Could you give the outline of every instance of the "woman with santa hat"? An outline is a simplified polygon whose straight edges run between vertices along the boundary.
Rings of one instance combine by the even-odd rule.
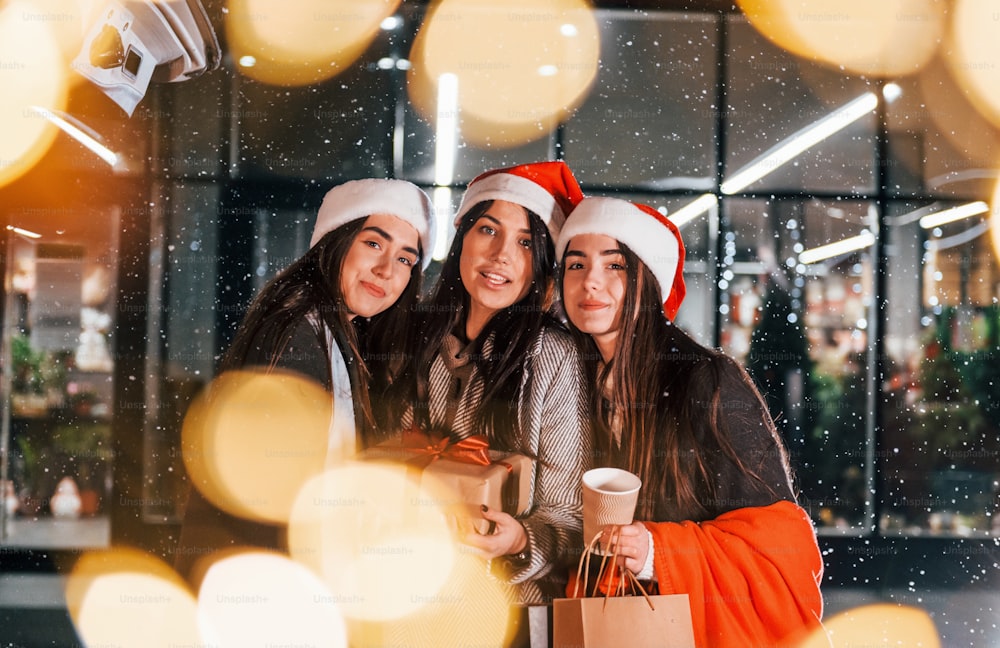
[[[402,387],[403,360],[413,354],[400,331],[409,330],[424,268],[429,264],[434,234],[433,206],[425,192],[412,183],[394,179],[358,179],[338,185],[326,194],[319,209],[308,251],[272,279],[254,299],[220,365],[220,372],[250,368],[267,372],[287,371],[314,381],[330,392],[333,403],[329,446],[349,455],[386,431],[395,429],[407,405],[406,395],[395,394]],[[183,574],[193,566],[194,558],[214,550],[239,545],[281,547],[285,541],[282,527],[238,518],[213,507],[196,489],[192,489],[184,518],[176,565]]]
[[[633,524],[605,527],[598,539],[602,547],[618,554],[622,565],[662,594],[688,593],[697,646],[781,645],[819,625],[822,609],[820,587],[823,563],[809,516],[796,502],[788,456],[760,394],[743,368],[723,353],[704,347],[673,323],[686,291],[683,279],[684,248],[677,227],[653,208],[618,199],[594,197],[583,200],[569,216],[556,244],[561,263],[561,295],[566,314],[584,352],[594,426],[595,459],[599,465],[619,467],[640,476],[642,487]]]
[[[467,533],[462,539],[490,561],[490,570],[511,586],[519,603],[539,605],[563,594],[566,570],[581,542],[581,497],[578,484],[590,458],[589,432],[579,356],[567,329],[550,314],[554,292],[554,241],[567,214],[583,197],[569,167],[560,161],[545,161],[485,172],[468,184],[455,219],[456,232],[433,293],[420,308],[425,316],[419,330],[414,421],[419,428],[456,439],[483,434],[494,450],[520,453],[536,460],[527,512],[516,518],[504,511],[484,510],[482,514],[494,531],[489,534]]]

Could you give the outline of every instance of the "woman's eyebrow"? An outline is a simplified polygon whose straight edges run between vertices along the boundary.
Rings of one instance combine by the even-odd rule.
[[[483,219],[487,219],[493,223],[497,226],[502,228],[503,224],[499,220],[492,216],[487,213],[485,213],[479,218]],[[521,233],[530,235],[531,233],[530,228],[523,228],[519,230]]]
[[[599,253],[601,256],[624,255],[623,251],[619,248],[615,248],[613,249],[604,250]],[[567,250],[564,256],[576,256],[581,257],[585,256],[583,252],[576,250],[571,249]]]
[[[392,242],[394,239],[388,232],[376,226],[365,226],[362,231],[371,231],[376,233],[388,242]],[[419,251],[409,246],[404,246],[404,251],[412,253],[414,255],[419,257]]]

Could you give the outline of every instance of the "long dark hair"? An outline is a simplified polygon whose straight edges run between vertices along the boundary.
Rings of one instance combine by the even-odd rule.
[[[604,365],[593,338],[569,325],[579,344],[587,351],[583,354],[589,386],[596,391],[592,398],[597,465],[613,465],[637,474],[643,482],[643,494],[637,506],[636,519],[664,521],[713,517],[711,503],[719,501],[716,469],[721,459],[727,460],[744,476],[769,488],[744,462],[733,447],[730,430],[731,416],[758,414],[764,416],[775,434],[764,404],[745,371],[724,354],[700,344],[664,316],[658,285],[649,268],[625,245],[619,244],[626,262],[626,286],[616,347],[611,361]],[[723,372],[738,376],[737,383],[759,407],[728,413],[722,401]],[[610,385],[610,393],[602,394],[601,385]],[[620,432],[620,442],[615,440],[615,428]]]
[[[242,368],[255,349],[266,349],[270,355],[270,368],[274,369],[295,328],[306,317],[318,317],[332,333],[354,378],[351,385],[356,411],[362,425],[362,438],[383,435],[391,431],[405,409],[405,397],[395,397],[396,390],[408,393],[403,378],[411,363],[412,352],[407,343],[408,337],[398,333],[411,327],[410,318],[419,293],[422,274],[420,262],[414,263],[408,283],[400,297],[392,307],[366,320],[358,316],[350,321],[340,284],[341,268],[348,251],[367,219],[353,220],[329,232],[298,259],[268,282],[251,303],[238,331],[220,363],[220,371]],[[316,339],[329,357],[325,333],[319,330]]]
[[[516,412],[523,367],[531,345],[545,325],[559,325],[548,313],[553,294],[555,257],[553,242],[544,223],[538,215],[526,208],[531,236],[531,283],[527,294],[518,302],[496,313],[473,342],[471,358],[477,368],[484,387],[483,399],[475,416],[479,432],[494,439],[498,449],[515,450],[517,446],[518,422]],[[469,306],[469,295],[460,277],[460,262],[465,236],[492,205],[493,201],[483,201],[468,211],[458,226],[450,249],[433,292],[425,305],[418,307],[423,313],[417,368],[415,422],[429,429],[429,385],[430,369],[446,337],[457,329],[464,337],[464,326]],[[483,354],[483,347],[487,340],[491,340],[491,353]]]

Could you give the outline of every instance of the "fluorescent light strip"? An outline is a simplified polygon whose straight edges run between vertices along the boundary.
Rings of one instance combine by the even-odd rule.
[[[859,235],[807,250],[801,253],[798,258],[801,264],[810,264],[859,250],[867,248],[875,243],[875,236],[870,232],[866,230]]]
[[[432,200],[434,205],[435,219],[436,224],[435,231],[434,249],[432,253],[432,259],[442,260],[447,256],[453,212],[452,203],[452,190],[448,187],[435,187],[432,194]]]
[[[458,123],[457,116],[458,106],[457,102],[458,84],[457,74],[447,73],[441,75],[438,79],[435,158],[435,184],[439,186],[451,186],[454,176],[454,167],[457,144]]]
[[[733,194],[765,176],[792,159],[810,147],[836,133],[877,107],[878,99],[874,93],[868,92],[851,101],[839,110],[830,114],[787,139],[738,172],[720,185],[720,191],[724,194]],[[717,205],[718,201],[713,194],[704,194],[671,215],[670,220],[680,227]]]
[[[7,230],[20,235],[30,238],[34,239],[38,239],[42,237],[42,235],[38,233],[18,227],[10,225],[6,225]]]
[[[668,215],[668,218],[676,227],[681,228],[703,213],[715,207],[718,203],[718,198],[713,194],[705,193],[672,214]]]
[[[93,137],[74,125],[45,108],[37,106],[32,106],[33,110],[48,120],[97,155],[109,165],[114,167],[118,160],[118,155],[99,142]]]
[[[874,93],[867,92],[839,109],[800,131],[761,156],[720,185],[720,189],[723,194],[734,194],[772,172],[812,146],[824,140],[873,110],[877,107],[878,99]]]
[[[931,229],[941,225],[953,222],[988,212],[990,208],[986,202],[982,201],[976,201],[934,213],[926,215],[920,218],[919,225],[925,229]]]

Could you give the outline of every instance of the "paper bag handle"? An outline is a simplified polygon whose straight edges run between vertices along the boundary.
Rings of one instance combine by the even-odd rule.
[[[612,580],[618,583],[616,595],[623,595],[625,591],[625,575],[629,580],[629,585],[641,592],[651,610],[655,610],[655,606],[642,585],[632,572],[622,565],[618,565],[618,544],[615,540],[620,531],[620,527],[616,527],[612,533],[611,543],[615,548],[611,557],[611,568],[619,570],[620,577]],[[603,533],[603,529],[587,544],[578,563],[577,577],[574,586],[573,598],[578,598],[580,584],[582,579],[584,596],[587,595],[590,566],[590,557],[594,553],[599,540]],[[596,577],[595,588],[597,587],[606,571],[609,557],[603,554],[601,564]],[[605,593],[605,606],[611,595],[610,590]]]

